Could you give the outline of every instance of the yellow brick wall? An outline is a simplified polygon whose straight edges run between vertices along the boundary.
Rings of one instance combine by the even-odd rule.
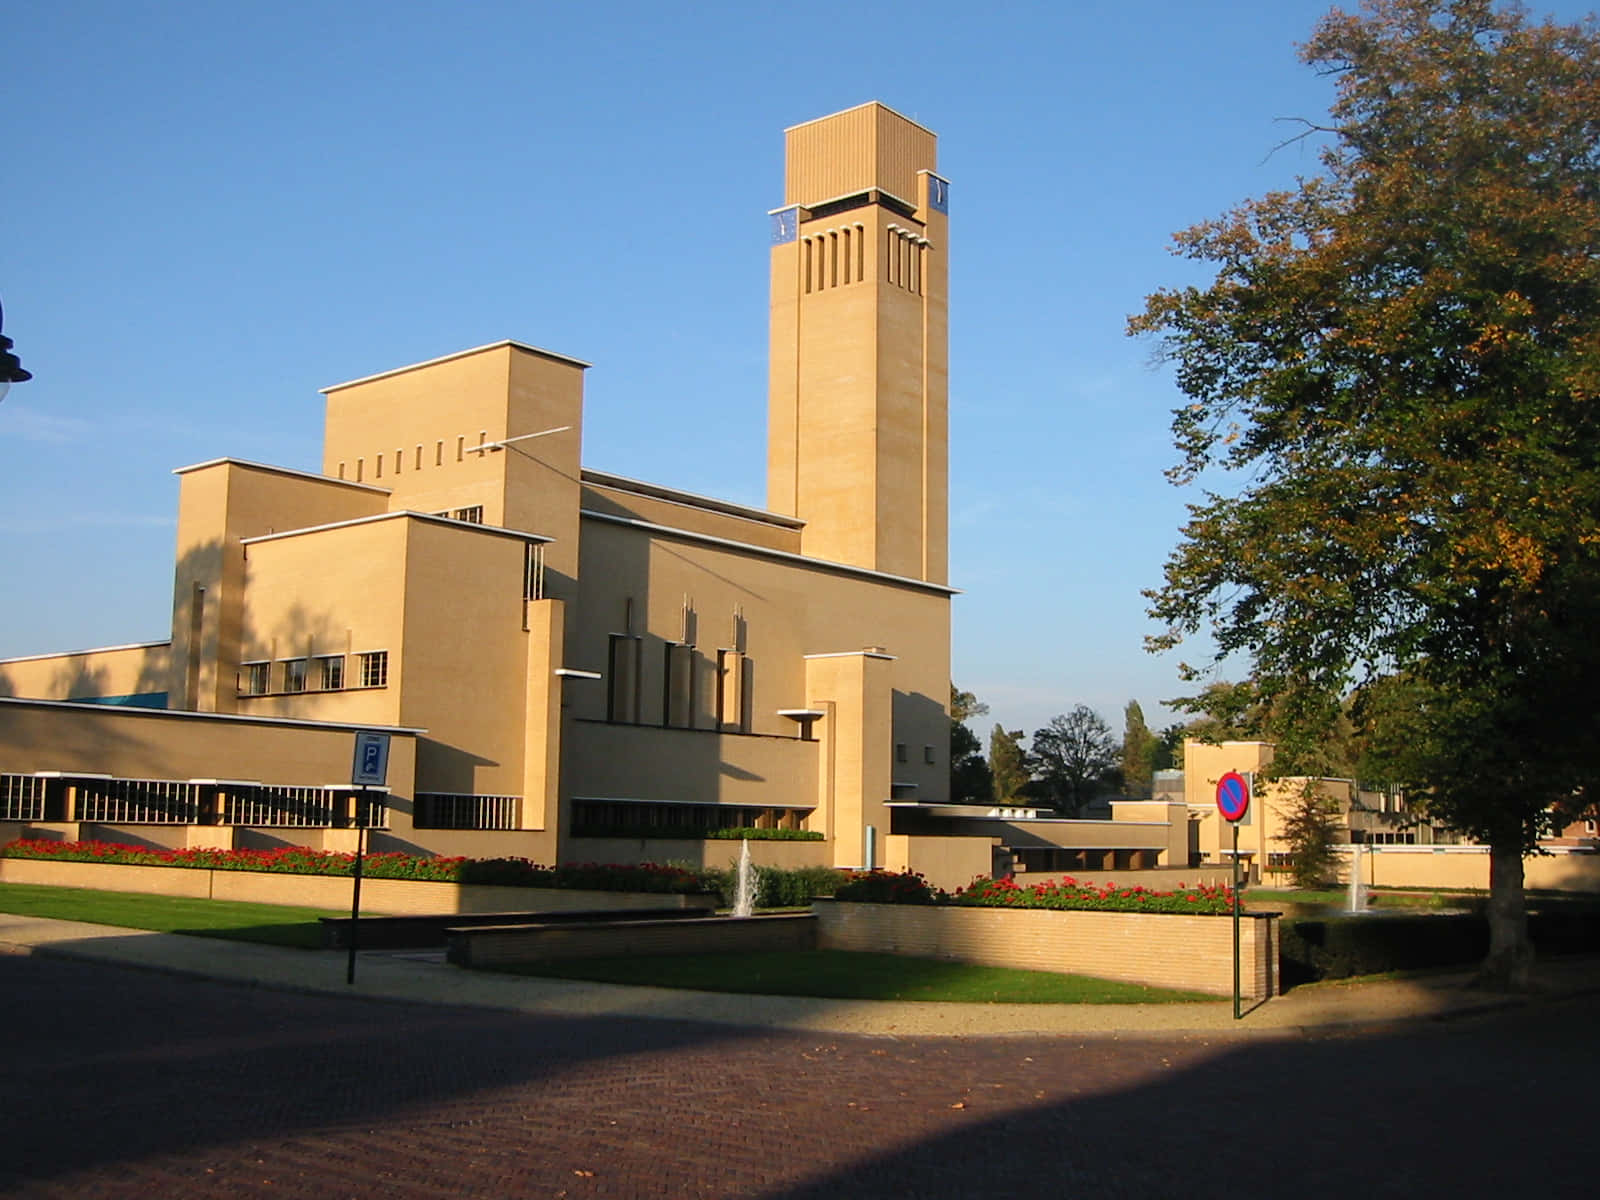
[[[1022,969],[1068,973],[1167,988],[1232,995],[1232,921],[1224,917],[869,904],[825,900],[816,902],[819,948],[892,953]],[[1277,918],[1255,917],[1241,921],[1241,992],[1252,999],[1276,994]]]

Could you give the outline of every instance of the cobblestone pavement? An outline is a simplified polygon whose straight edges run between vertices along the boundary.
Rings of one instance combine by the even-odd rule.
[[[686,1022],[567,1018],[294,994],[41,956],[0,956],[0,994],[6,998],[0,1119],[0,1193],[29,1197],[601,1197],[969,1197],[1002,1192],[1034,1197],[1387,1196],[1592,1196],[1599,1188],[1574,1129],[1583,1127],[1597,1074],[1592,996],[1381,1035],[1292,1040],[955,1038],[903,1039],[742,1030]]]

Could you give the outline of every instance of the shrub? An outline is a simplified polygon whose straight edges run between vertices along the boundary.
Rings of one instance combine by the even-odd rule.
[[[1472,964],[1486,955],[1489,940],[1487,919],[1480,913],[1334,917],[1284,920],[1281,925],[1281,960],[1283,986],[1385,972]],[[1537,951],[1546,954],[1600,951],[1600,910],[1588,905],[1559,905],[1529,914],[1529,933]]]
[[[851,872],[834,892],[832,898],[843,901],[928,905],[943,902],[949,898],[946,893],[929,885],[924,876],[916,872],[893,873],[875,870],[868,872]]]
[[[832,867],[814,866],[787,868],[756,865],[756,907],[763,908],[805,906],[816,896],[830,896],[848,876],[847,872]],[[731,907],[734,902],[737,885],[737,868],[705,867],[696,871],[706,890],[719,893],[721,905]]]

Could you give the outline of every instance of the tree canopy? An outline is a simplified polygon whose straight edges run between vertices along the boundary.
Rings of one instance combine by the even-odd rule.
[[[1030,776],[1026,752],[1019,744],[1025,733],[1021,730],[1007,731],[998,722],[991,731],[988,763],[992,778],[993,797],[996,802],[1005,804],[1014,802],[1029,783]]]
[[[980,702],[972,692],[960,690],[951,682],[949,710],[951,723],[950,750],[950,802],[980,804],[989,802],[992,797],[992,783],[988,764],[983,754],[980,739],[966,724],[966,720],[988,714],[988,705]]]
[[[1057,810],[1074,814],[1080,813],[1087,802],[1115,780],[1122,749],[1107,724],[1092,708],[1080,704],[1066,714],[1053,717],[1047,726],[1033,734],[1030,745],[1030,757],[1034,770],[1034,792]]]
[[[1121,758],[1123,786],[1128,795],[1146,797],[1151,794],[1157,740],[1145,721],[1142,707],[1137,700],[1130,700],[1124,710],[1125,721]]]
[[[1292,755],[1326,735],[1353,686],[1400,671],[1425,705],[1413,711],[1405,783],[1427,790],[1432,811],[1493,847],[1491,969],[1510,979],[1526,961],[1520,867],[1554,804],[1593,783],[1600,716],[1594,689],[1600,606],[1600,36],[1593,24],[1538,23],[1488,0],[1368,0],[1357,15],[1331,11],[1301,50],[1303,61],[1337,81],[1329,122],[1305,131],[1323,142],[1320,173],[1177,234],[1178,253],[1216,268],[1212,284],[1156,292],[1129,328],[1156,336],[1189,402],[1176,411],[1177,483],[1205,482],[1150,609],[1166,629],[1150,645],[1164,650],[1206,629],[1218,656],[1247,655],[1279,745]]]

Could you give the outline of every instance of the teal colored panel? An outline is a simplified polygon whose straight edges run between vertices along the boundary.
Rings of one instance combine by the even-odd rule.
[[[79,703],[159,709],[167,709],[168,693],[166,691],[115,696],[89,697],[72,697],[72,702]]]

